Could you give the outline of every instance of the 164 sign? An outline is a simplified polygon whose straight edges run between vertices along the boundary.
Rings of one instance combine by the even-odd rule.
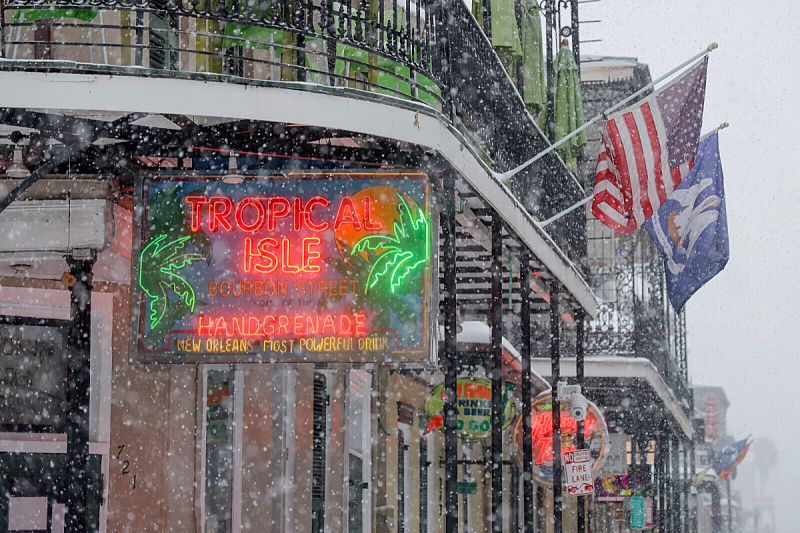
[[[133,355],[139,362],[230,362],[267,361],[340,362],[422,362],[431,359],[432,238],[430,185],[425,174],[324,173],[250,176],[241,183],[226,183],[221,176],[146,177],[136,190],[137,231],[132,289]]]

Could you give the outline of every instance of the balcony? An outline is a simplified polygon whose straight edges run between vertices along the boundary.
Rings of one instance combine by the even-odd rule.
[[[663,258],[643,228],[628,236],[623,236],[606,227],[587,211],[586,220],[588,271],[590,282],[598,298],[598,315],[587,327],[586,354],[593,356],[617,356],[645,358],[650,361],[679,402],[685,414],[690,417],[690,393],[688,386],[685,313],[675,313],[666,296],[666,291]],[[613,58],[607,63],[602,57],[585,58],[584,74],[582,87],[587,118],[596,115],[650,82],[649,67],[631,58]],[[599,125],[589,129],[582,175],[589,179],[594,177],[594,164],[601,150]],[[607,73],[609,62],[616,66],[612,76]]]
[[[54,71],[222,81],[253,86],[275,86],[383,102],[437,117],[489,170],[502,171],[516,167],[546,147],[548,142],[531,117],[518,91],[472,13],[460,0],[373,0],[359,3],[324,0],[146,0],[141,2],[0,0],[0,70]],[[561,160],[553,152],[506,183],[532,216],[542,220],[583,198],[583,190],[568,176]],[[547,227],[559,247],[575,260],[582,258],[580,232],[569,216]],[[213,102],[197,101],[197,114],[208,114]]]

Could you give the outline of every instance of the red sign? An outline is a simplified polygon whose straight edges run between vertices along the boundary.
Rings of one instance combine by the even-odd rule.
[[[553,424],[552,399],[549,392],[539,395],[532,405],[532,432],[534,469],[533,476],[535,481],[544,486],[552,486],[553,478]],[[608,438],[608,430],[604,419],[600,411],[593,403],[589,402],[586,417],[584,421],[584,438],[585,446],[591,454],[592,462],[591,470],[596,471],[602,467],[604,460],[605,444]],[[571,417],[568,402],[562,402],[560,412],[561,449],[562,459],[566,453],[577,449],[577,421]],[[515,441],[521,454],[522,423],[520,417],[515,430]]]
[[[715,397],[712,393],[707,393],[705,400],[705,411],[704,415],[705,427],[705,434],[706,438],[710,439],[715,443],[717,442],[719,435],[719,418],[717,405]]]
[[[564,462],[566,486],[567,494],[571,496],[591,495],[594,491],[594,485],[592,475],[591,452],[587,449],[567,451],[563,454]]]
[[[653,499],[648,497],[644,499],[644,529],[653,529]]]

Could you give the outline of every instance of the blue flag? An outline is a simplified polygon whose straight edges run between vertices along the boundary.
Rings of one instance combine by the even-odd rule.
[[[644,225],[650,235],[664,256],[668,296],[675,310],[679,311],[693,294],[726,266],[729,258],[728,233],[722,170],[719,152],[718,135],[716,133],[700,142],[693,168],[659,209]]]
[[[727,479],[733,470],[744,458],[749,448],[748,438],[736,442],[726,447],[719,452],[714,462],[714,468],[721,479]]]

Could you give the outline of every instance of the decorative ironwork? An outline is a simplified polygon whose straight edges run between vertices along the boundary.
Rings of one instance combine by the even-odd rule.
[[[102,31],[103,43],[74,37],[58,43],[60,48],[103,49],[104,55],[134,51],[137,66],[181,71],[179,56],[189,54],[197,61],[220,61],[219,66],[211,66],[205,72],[224,74],[221,61],[230,59],[232,48],[270,49],[272,57],[238,57],[252,66],[292,68],[301,80],[328,84],[349,80],[342,62],[347,62],[354,71],[375,73],[372,80],[362,81],[378,90],[403,97],[424,95],[427,102],[441,104],[441,84],[434,76],[438,39],[435,9],[424,0],[414,4],[415,16],[412,20],[410,8],[397,7],[397,1],[379,0],[377,11],[368,12],[354,7],[350,2],[299,0],[288,1],[266,0],[245,1],[241,0],[67,0],[55,2],[35,0],[2,0],[0,6],[3,34],[1,57],[15,59],[8,52],[22,46],[51,44],[34,38],[21,38],[19,33],[36,26],[39,20],[48,19],[48,25],[81,30],[87,35],[98,29]],[[101,18],[104,11],[135,13],[128,23],[110,24]],[[105,41],[107,33],[118,30],[122,37],[119,44]],[[311,55],[333,60],[333,68],[327,68],[329,61],[314,62]],[[189,44],[191,35],[196,35],[198,43],[193,49]],[[317,40],[323,44],[315,49],[308,45]],[[143,64],[146,50],[151,64]],[[375,56],[362,56],[358,51],[365,51]],[[294,60],[275,57],[285,54]],[[378,75],[386,79],[375,80]]]
[[[610,294],[614,297],[601,302],[598,308],[597,318],[590,322],[587,334],[587,355],[604,355],[645,357],[651,360],[667,384],[679,400],[687,413],[689,409],[687,381],[685,329],[684,313],[676,314],[666,298],[666,286],[663,259],[650,238],[641,230],[628,237],[616,235],[609,237],[611,229],[589,226],[596,231],[589,240],[607,239],[611,244],[610,252],[594,261],[592,276],[595,288],[602,296]],[[602,283],[612,283],[614,288],[601,287]],[[604,273],[614,271],[613,281]]]
[[[549,15],[556,14],[559,10],[564,9],[568,9],[571,5],[573,0],[540,0],[539,4],[539,8],[543,15]]]
[[[539,152],[548,144],[478,22],[463,2],[456,0],[414,0],[401,4],[396,0],[378,0],[362,8],[346,0],[0,0],[0,59],[63,59],[72,61],[74,70],[92,70],[93,65],[107,65],[102,71],[144,67],[133,72],[140,75],[219,76],[246,84],[251,80],[296,81],[360,89],[424,103],[444,112],[476,152],[498,171],[514,168]],[[533,216],[545,218],[571,205],[584,196],[580,186],[564,177],[557,156],[552,154],[519,174],[511,185]],[[558,244],[576,260],[583,255],[575,244],[575,230],[566,219],[548,227]],[[62,32],[56,47],[36,29],[43,26]],[[5,64],[6,69],[21,68],[15,64]]]

